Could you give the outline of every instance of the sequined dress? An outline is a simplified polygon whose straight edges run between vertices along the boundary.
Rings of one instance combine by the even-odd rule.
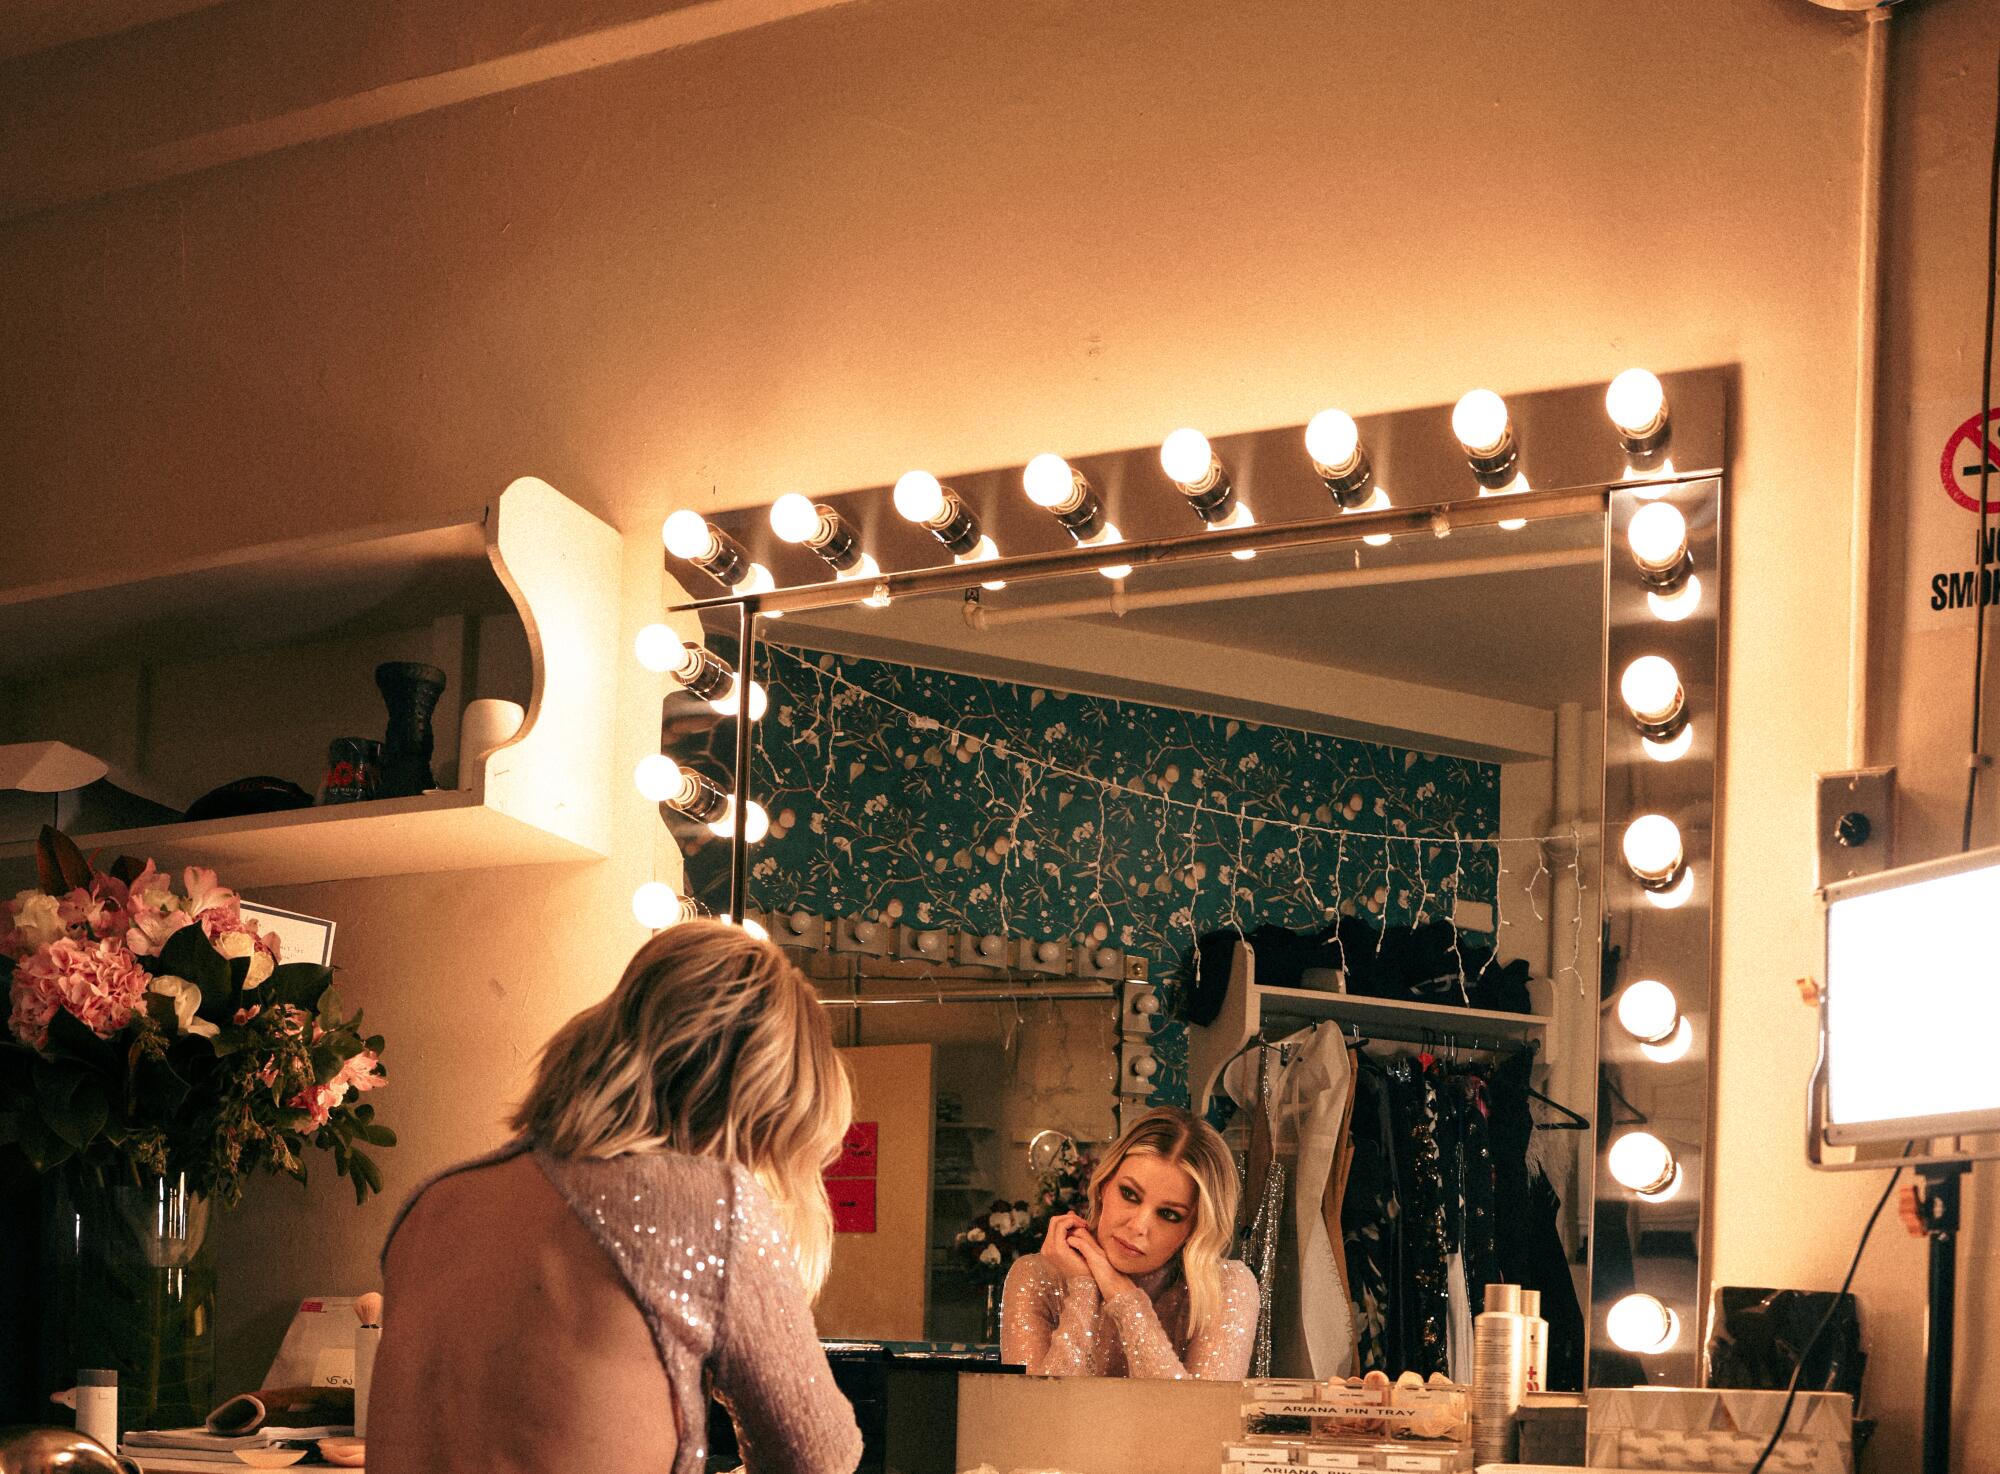
[[[611,1260],[647,1324],[673,1399],[674,1423],[680,1430],[672,1474],[701,1474],[706,1456],[706,1413],[710,1391],[731,1411],[748,1474],[851,1474],[861,1457],[861,1439],[851,1405],[833,1381],[780,1218],[766,1194],[743,1168],[713,1159],[658,1151],[593,1160],[556,1157],[520,1141],[432,1176],[409,1195],[381,1250],[384,1261],[398,1229],[425,1191],[444,1177],[507,1161],[526,1152]]]
[[[1024,1366],[1030,1375],[1171,1378],[1241,1379],[1247,1374],[1259,1315],[1258,1283],[1246,1264],[1231,1259],[1220,1265],[1221,1302],[1217,1315],[1194,1338],[1188,1335],[1189,1296],[1177,1260],[1150,1275],[1134,1278],[1131,1288],[1105,1300],[1089,1275],[1066,1280],[1040,1253],[1018,1258],[1008,1274],[1002,1300],[1001,1361]]]

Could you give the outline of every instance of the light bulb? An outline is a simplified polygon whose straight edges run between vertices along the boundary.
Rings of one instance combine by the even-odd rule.
[[[1640,1043],[1639,1048],[1641,1053],[1652,1062],[1663,1064],[1671,1064],[1685,1057],[1692,1047],[1693,1035],[1691,1022],[1683,1015],[1673,1032],[1665,1041],[1658,1043]]]
[[[1468,454],[1478,456],[1493,455],[1506,444],[1510,427],[1508,411],[1500,396],[1488,389],[1475,389],[1462,397],[1454,408],[1452,419],[1454,434]]]
[[[1192,428],[1181,428],[1171,433],[1162,444],[1160,455],[1163,470],[1170,479],[1183,486],[1197,486],[1208,478],[1213,468],[1214,458],[1210,443],[1202,433]]]
[[[1671,881],[1683,863],[1684,855],[1680,831],[1671,819],[1659,814],[1646,814],[1632,821],[1623,835],[1622,848],[1626,864],[1642,882],[1663,884]]]
[[[1622,1027],[1641,1042],[1658,1044],[1667,1041],[1682,1018],[1676,996],[1666,984],[1652,979],[1639,979],[1628,985],[1621,995],[1617,1008],[1617,1016]]]
[[[1657,1137],[1645,1131],[1630,1131],[1612,1143],[1606,1160],[1612,1178],[1626,1188],[1643,1196],[1655,1198],[1667,1196],[1678,1184],[1678,1165],[1671,1149]]]
[[[1100,533],[1095,537],[1079,542],[1079,547],[1102,547],[1121,543],[1125,540],[1116,526],[1107,522]],[[1099,573],[1108,579],[1121,580],[1132,572],[1132,564],[1119,564],[1098,568]]]
[[[738,716],[738,696],[741,683],[739,677],[725,694],[709,702],[709,707],[722,717],[728,718]],[[767,692],[761,683],[753,681],[750,685],[749,716],[752,722],[760,721],[768,705]]]
[[[1642,367],[1621,372],[1609,385],[1606,396],[1606,409],[1614,425],[1628,442],[1642,442],[1656,435],[1666,424],[1667,408],[1664,390],[1658,378]]]
[[[1256,519],[1248,506],[1239,499],[1227,517],[1208,525],[1214,530],[1231,530],[1256,526]],[[1235,549],[1231,554],[1232,558],[1239,561],[1252,561],[1257,555],[1255,548]]]
[[[770,938],[769,932],[763,924],[754,918],[746,916],[738,924],[742,930],[758,940],[768,942]]]
[[[1607,1331],[1615,1345],[1626,1351],[1636,1354],[1657,1354],[1671,1350],[1679,1337],[1679,1318],[1674,1311],[1654,1296],[1642,1292],[1625,1295],[1612,1306],[1607,1318]]]
[[[1373,511],[1386,510],[1393,504],[1386,490],[1377,486],[1368,500],[1359,507],[1350,509],[1344,507],[1342,511]],[[1363,542],[1371,546],[1387,546],[1392,540],[1392,535],[1385,533],[1364,535]]]
[[[747,806],[745,821],[745,839],[747,843],[756,843],[762,840],[768,832],[769,822],[767,811],[755,801],[750,801]],[[711,832],[720,838],[732,838],[735,830],[735,806],[737,801],[734,795],[730,795],[724,812],[708,826]]]
[[[1359,447],[1358,427],[1352,417],[1337,409],[1326,409],[1315,414],[1306,427],[1305,441],[1309,456],[1318,468],[1337,475],[1351,467]]]
[[[1682,714],[1685,706],[1685,696],[1678,674],[1670,661],[1656,655],[1645,655],[1634,660],[1625,668],[1620,681],[1621,697],[1636,721],[1651,727],[1665,727]]]
[[[770,522],[773,530],[780,539],[790,544],[803,544],[819,533],[823,519],[816,504],[804,495],[795,491],[780,496],[770,507]]]
[[[1655,575],[1669,575],[1687,553],[1685,517],[1669,502],[1655,501],[1647,504],[1634,513],[1627,530],[1628,547],[1643,572]]]
[[[634,778],[639,791],[645,798],[656,803],[668,801],[682,787],[682,774],[676,762],[662,754],[653,754],[642,759],[635,770]]]
[[[1693,892],[1695,879],[1692,867],[1683,867],[1676,881],[1666,886],[1647,886],[1642,889],[1648,903],[1656,908],[1670,910],[1679,908],[1689,900]]]
[[[692,902],[661,882],[651,881],[638,886],[632,898],[632,910],[639,923],[653,930],[660,930],[692,918],[695,913]]]
[[[686,561],[698,561],[708,553],[713,543],[712,533],[706,520],[698,513],[688,509],[680,509],[670,514],[662,526],[662,538],[666,549],[675,556]]]
[[[1030,501],[1043,508],[1054,509],[1076,499],[1077,489],[1074,471],[1065,459],[1050,452],[1036,455],[1027,465],[1023,474],[1024,489]]]
[[[937,521],[944,513],[946,500],[943,489],[936,477],[925,471],[912,470],[900,477],[894,487],[893,500],[897,510],[906,520],[920,524]]]
[[[1664,741],[1646,737],[1641,740],[1642,749],[1649,759],[1660,762],[1676,761],[1687,754],[1691,747],[1694,734],[1694,725],[1690,722],[1681,725],[1675,736]]]
[[[684,659],[683,645],[680,637],[663,624],[655,623],[644,626],[638,633],[635,640],[636,657],[643,668],[656,673],[665,673],[681,665]]]
[[[1702,590],[1699,577],[1690,572],[1681,588],[1672,593],[1647,592],[1647,602],[1654,615],[1667,622],[1678,622],[1688,618],[1698,611],[1701,600]]]

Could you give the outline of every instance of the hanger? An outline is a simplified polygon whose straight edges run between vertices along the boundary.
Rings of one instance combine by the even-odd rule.
[[[1528,1095],[1557,1111],[1567,1119],[1550,1122],[1535,1122],[1534,1130],[1591,1130],[1591,1122],[1585,1117],[1531,1086],[1527,1090]]]

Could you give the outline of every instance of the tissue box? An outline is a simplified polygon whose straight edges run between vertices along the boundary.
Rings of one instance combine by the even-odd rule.
[[[1589,1394],[1589,1461],[1592,1466],[1626,1470],[1710,1470],[1742,1474],[1751,1469],[1776,1425],[1785,1394],[1775,1391],[1633,1388],[1592,1390]],[[1842,1393],[1799,1393],[1765,1474],[1853,1474],[1852,1399]]]

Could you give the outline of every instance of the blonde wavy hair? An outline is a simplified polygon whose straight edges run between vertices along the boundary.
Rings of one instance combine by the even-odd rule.
[[[1095,1233],[1101,1215],[1103,1195],[1128,1155],[1149,1153],[1185,1170],[1197,1186],[1192,1228],[1180,1251],[1182,1273],[1189,1292],[1189,1337],[1194,1337],[1220,1312],[1220,1266],[1232,1243],[1240,1189],[1238,1169],[1218,1131],[1183,1108],[1158,1106],[1142,1115],[1113,1143],[1089,1180],[1090,1226]]]
[[[534,1083],[512,1118],[513,1127],[556,1156],[599,1159],[662,1150],[716,1158],[746,1168],[771,1197],[788,1227],[807,1292],[815,1297],[826,1279],[833,1241],[832,1211],[820,1172],[836,1157],[852,1116],[852,1086],[813,986],[778,948],[728,923],[701,919],[670,927],[638,949],[610,996],[572,1017],[542,1049]]]

